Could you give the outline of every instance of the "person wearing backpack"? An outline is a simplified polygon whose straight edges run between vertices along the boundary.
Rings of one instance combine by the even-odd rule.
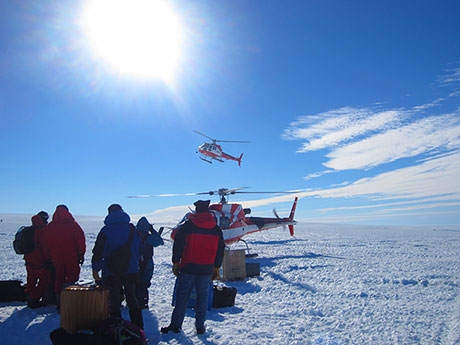
[[[154,252],[154,247],[164,245],[164,242],[160,235],[149,222],[145,216],[143,216],[138,220],[136,227],[141,239],[141,258],[139,272],[139,280],[136,284],[136,296],[140,305],[141,309],[148,309],[148,304],[149,296],[148,289],[151,285],[151,279],[153,275],[154,267],[154,262],[153,258]]]
[[[56,301],[58,309],[60,308],[60,294],[62,289],[75,283],[79,280],[80,270],[80,265],[83,265],[86,248],[85,235],[81,226],[77,223],[66,205],[58,205],[53,215],[52,221],[46,226],[46,238],[48,245],[50,256],[55,269],[55,274],[54,291],[56,295]]]
[[[177,279],[175,306],[171,318],[169,326],[160,328],[161,333],[167,333],[171,331],[175,333],[180,333],[190,295],[194,288],[196,293],[195,324],[197,334],[203,334],[206,330],[205,326],[206,314],[208,307],[208,293],[211,280],[217,277],[223,261],[225,245],[221,228],[217,225],[215,217],[209,210],[210,200],[199,200],[194,203],[196,212],[188,215],[186,220],[178,229],[174,236],[172,256],[172,270]]]
[[[129,310],[130,321],[143,330],[144,327],[142,312],[135,294],[135,285],[139,278],[139,265],[141,253],[141,242],[135,227],[130,222],[130,216],[123,211],[122,207],[118,204],[111,204],[108,209],[108,214],[104,221],[104,226],[98,234],[93,249],[92,263],[93,277],[98,284],[102,279],[102,285],[109,289],[109,312],[110,318],[117,318],[121,317],[120,303],[121,299],[121,293],[123,290]],[[102,270],[102,277],[98,274]]]
[[[27,281],[25,291],[27,298],[27,304],[29,308],[36,308],[41,307],[47,304],[45,300],[45,293],[49,283],[50,278],[49,265],[50,261],[49,252],[45,237],[45,229],[49,216],[44,210],[31,217],[33,234],[32,238],[33,244],[31,247],[32,251],[24,254],[25,263],[27,275]]]

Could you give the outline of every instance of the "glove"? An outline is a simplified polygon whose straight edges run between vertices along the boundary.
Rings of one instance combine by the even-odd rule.
[[[84,261],[84,255],[82,255],[80,254],[78,258],[78,261],[80,265],[83,265]]]
[[[158,233],[160,236],[161,236],[164,230],[164,227],[160,227]]]
[[[99,275],[99,272],[95,270],[92,270],[92,274],[94,281],[95,279],[96,285],[101,285],[102,283],[102,279]]]
[[[178,263],[173,263],[172,270],[173,274],[177,277],[179,276],[180,272],[180,264]]]
[[[212,275],[211,280],[219,280],[221,279],[220,272],[220,268],[218,267],[214,267]]]

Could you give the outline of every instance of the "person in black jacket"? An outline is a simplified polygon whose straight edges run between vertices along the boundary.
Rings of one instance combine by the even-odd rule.
[[[196,212],[189,215],[187,220],[180,226],[174,236],[172,259],[173,265],[172,269],[177,278],[176,295],[176,301],[169,326],[161,328],[162,333],[174,332],[180,333],[188,302],[193,287],[196,292],[195,325],[197,333],[201,334],[206,331],[205,324],[208,301],[208,291],[211,280],[219,276],[219,270],[223,260],[225,246],[222,231],[217,224],[214,216],[209,210],[210,200],[199,200],[194,203]]]

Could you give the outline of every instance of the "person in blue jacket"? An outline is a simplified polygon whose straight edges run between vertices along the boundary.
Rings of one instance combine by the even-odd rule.
[[[139,276],[139,269],[141,242],[134,225],[130,223],[130,216],[123,211],[122,207],[118,204],[111,204],[108,209],[108,214],[104,221],[105,226],[100,231],[98,235],[93,249],[92,264],[93,276],[97,283],[102,280],[102,285],[109,289],[109,313],[111,318],[121,317],[120,303],[122,290],[124,292],[129,311],[129,315],[132,322],[142,329],[144,328],[142,312],[135,294],[135,285]],[[120,273],[114,273],[110,268],[110,262],[111,254],[128,241],[131,241],[130,252],[128,256],[124,258],[127,268],[126,272]],[[101,278],[98,271],[102,271],[102,278]]]
[[[165,244],[159,233],[154,229],[152,224],[150,224],[146,217],[141,217],[136,225],[141,241],[141,257],[139,273],[139,279],[136,285],[135,293],[141,309],[148,309],[148,304],[149,296],[148,289],[151,285],[151,279],[153,275],[154,267],[154,262],[153,258],[154,252],[154,247]],[[162,232],[162,228],[160,228],[160,232]]]

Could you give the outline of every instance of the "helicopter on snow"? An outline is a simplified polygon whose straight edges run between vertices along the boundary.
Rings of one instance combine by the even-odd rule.
[[[239,166],[241,165],[241,160],[243,156],[243,152],[239,157],[235,157],[231,155],[224,152],[223,151],[221,146],[217,144],[217,142],[238,143],[249,143],[249,141],[240,141],[220,140],[214,139],[200,132],[195,130],[195,132],[211,140],[213,142],[206,142],[200,145],[197,152],[200,154],[199,158],[211,164],[214,159],[220,162],[224,162],[224,160],[232,160],[237,161]]]
[[[248,208],[243,208],[241,204],[233,203],[228,203],[228,196],[240,193],[248,193],[281,194],[294,193],[296,192],[245,192],[240,190],[246,188],[244,187],[231,189],[223,188],[214,191],[195,193],[189,193],[184,195],[220,195],[220,202],[216,204],[210,204],[209,209],[214,214],[218,224],[222,228],[225,245],[229,245],[239,241],[243,241],[242,237],[249,234],[283,226],[289,228],[290,235],[294,237],[294,226],[297,222],[294,219],[298,198],[295,197],[290,213],[288,217],[280,218],[274,209],[275,217],[258,217],[248,216],[252,211]],[[173,240],[179,226],[188,219],[189,215],[195,211],[188,212],[177,225],[172,228],[171,237]],[[150,197],[154,195],[133,196],[136,197]],[[171,194],[164,194],[156,196],[171,196]]]

